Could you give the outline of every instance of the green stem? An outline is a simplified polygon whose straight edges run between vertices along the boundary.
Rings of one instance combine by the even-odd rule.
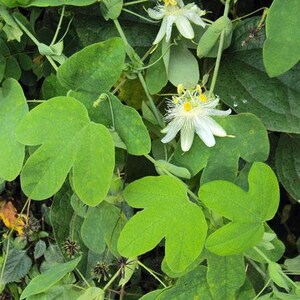
[[[271,280],[272,279],[269,279],[261,290],[255,297],[255,298],[252,299],[254,300],[258,299],[258,298],[268,286],[270,284]]]
[[[9,249],[10,241],[9,236],[7,239],[7,243],[5,256],[2,266],[1,274],[0,279],[1,283],[2,281],[2,280],[5,268],[7,261]]]
[[[65,10],[65,6],[63,6],[62,9],[61,15],[59,21],[59,22],[54,35],[51,43],[50,46],[54,45],[59,33],[60,29],[61,29],[61,25],[63,20]]]
[[[118,270],[114,275],[105,286],[104,285],[103,291],[107,290],[108,288],[114,281],[118,276],[121,270],[122,269],[118,269]]]
[[[213,94],[219,70],[222,54],[223,50],[223,46],[225,38],[225,28],[224,28],[221,33],[219,42],[219,46],[216,61],[214,71],[208,97],[211,97]],[[224,12],[223,16],[228,16],[230,5],[231,0],[226,0]]]
[[[138,260],[137,263],[147,271],[156,279],[161,283],[164,288],[167,288],[167,285],[161,280],[160,279],[154,272],[155,271],[153,271]]]
[[[140,3],[148,2],[148,0],[138,0],[129,2],[123,4],[123,7],[132,5]]]
[[[133,15],[141,19],[151,23],[157,23],[157,22],[142,16],[132,11],[125,8],[122,8],[123,11]]]
[[[157,121],[161,128],[163,128],[165,124],[158,111],[157,107],[156,107],[152,98],[149,92],[145,81],[141,73],[139,72],[137,73],[138,77],[145,92],[147,98],[149,102],[149,105]],[[125,50],[128,56],[133,63],[136,61],[133,56],[133,54],[130,50],[134,51],[133,50],[129,44],[123,31],[118,20],[113,20],[117,30],[125,45]]]
[[[76,269],[75,269],[77,273],[78,273],[81,278],[85,283],[88,287],[92,287],[90,285],[83,275],[77,267]]]

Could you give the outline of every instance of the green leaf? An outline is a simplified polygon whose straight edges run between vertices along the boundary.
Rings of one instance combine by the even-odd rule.
[[[275,161],[277,174],[281,183],[288,192],[295,199],[298,201],[300,200],[300,188],[299,184],[300,176],[300,164],[299,166],[300,154],[299,150],[300,144],[300,135],[291,135],[281,134],[278,143],[276,151],[276,156]]]
[[[238,114],[240,115],[230,116],[216,120],[226,130],[227,134],[233,135],[234,138],[228,137],[218,138],[215,146],[211,148],[208,147],[196,136],[191,149],[187,152],[182,152],[178,147],[173,158],[172,163],[187,168],[194,177],[200,170],[204,169],[201,178],[201,184],[216,179],[222,179],[234,182],[237,180],[237,176],[239,169],[239,159],[241,158],[248,162],[263,161],[267,159],[269,151],[269,145],[267,132],[260,120],[255,116],[251,114]]]
[[[0,90],[0,126],[1,130],[0,141],[0,150],[1,154],[0,159],[0,178],[10,181],[14,180],[19,174],[22,168],[25,154],[25,147],[15,139],[15,132],[16,128],[24,116],[28,111],[26,100],[21,87],[17,81],[13,79],[8,79],[2,83]]]
[[[152,66],[148,68],[146,73],[146,77],[145,77],[148,89],[150,94],[155,94],[161,91],[162,88],[167,85],[168,79],[166,69],[164,62],[161,56],[162,56],[162,47],[160,42],[155,52],[151,55],[149,62],[149,65],[153,65]]]
[[[207,280],[212,295],[214,299],[218,299],[227,300],[235,299],[235,294],[238,289],[242,286],[246,278],[244,258],[242,255],[228,256],[217,256],[213,254],[209,253],[208,259],[208,263]]]
[[[85,47],[85,48],[69,57],[58,69],[57,75],[60,82],[64,87],[77,91],[100,93],[109,90],[116,82],[120,76],[124,66],[125,52],[123,42],[120,38],[112,38],[112,39]]]
[[[7,259],[6,263],[4,267],[4,272],[3,269],[2,271],[3,265],[2,264],[1,272],[3,271],[3,274],[2,279],[0,283],[2,285],[6,285],[6,284],[11,282],[18,281],[28,273],[30,269],[32,264],[31,260],[27,254],[25,250],[22,250],[10,249],[7,255]]]
[[[91,4],[97,2],[97,0],[19,0],[15,1],[7,0],[1,0],[3,3],[5,5],[12,8],[12,7],[21,6],[27,7],[34,6],[40,7],[57,6],[67,5],[82,6],[86,6]]]
[[[167,74],[169,80],[175,87],[182,83],[185,88],[193,87],[198,83],[199,79],[199,71],[197,59],[194,56],[183,44],[176,45],[178,46],[170,48],[170,56],[168,65]]]
[[[136,257],[132,258],[130,258],[125,262],[124,271],[124,275],[119,281],[119,286],[124,287],[130,280],[134,273],[138,267],[138,262]]]
[[[12,40],[16,40],[19,42],[21,41],[21,37],[23,34],[22,29],[21,31],[19,27],[7,10],[3,5],[0,5],[0,15],[4,21],[5,23],[4,27],[1,29],[5,32],[8,41]]]
[[[186,168],[180,167],[179,167],[164,160],[157,160],[155,163],[155,167],[157,172],[161,175],[166,174],[169,172],[177,177],[188,179],[192,178],[190,173]]]
[[[106,20],[112,19],[113,20],[118,18],[122,10],[123,4],[123,0],[104,0],[100,2],[100,6],[101,12],[103,16],[105,19]]]
[[[68,89],[64,88],[60,83],[57,78],[58,77],[53,74],[49,75],[51,76],[46,77],[44,81],[43,82],[41,90],[42,98],[43,99],[49,99],[58,96],[63,96],[67,95]]]
[[[7,59],[6,63],[5,74],[4,74],[6,78],[13,78],[17,80],[19,80],[21,76],[21,70],[19,65],[15,57],[11,56]]]
[[[46,243],[42,240],[40,240],[35,244],[34,249],[34,259],[37,259],[44,255],[46,248]]]
[[[218,255],[230,255],[239,254],[257,244],[262,239],[264,231],[263,223],[273,217],[277,210],[279,203],[279,186],[275,175],[270,167],[262,163],[255,162],[251,168],[248,176],[249,190],[246,192],[239,187],[229,182],[220,180],[212,181],[205,184],[200,187],[199,194],[200,198],[206,206],[219,214],[232,221],[228,224],[218,229],[209,236],[206,242],[206,248],[210,251]]]
[[[107,128],[100,124],[95,124],[89,120],[85,107],[79,102],[73,98],[69,97],[57,97],[49,100],[38,106],[29,112],[21,122],[17,130],[17,137],[20,142],[27,145],[38,145],[43,144],[29,158],[25,164],[21,176],[21,180],[22,188],[25,194],[35,200],[42,200],[51,196],[59,190],[71,168],[73,169],[73,186],[76,193],[84,203],[94,206],[100,203],[104,198],[108,192],[112,176],[114,165],[114,148],[112,139]]]
[[[148,131],[143,122],[141,117],[137,111],[129,106],[123,105],[119,99],[110,93],[102,94],[99,98],[99,94],[93,94],[77,92],[71,92],[70,95],[81,101],[87,108],[92,119],[96,122],[101,123],[115,130],[118,134],[122,142],[125,143],[128,153],[134,155],[138,155],[149,154],[151,147],[151,143]],[[93,104],[98,101],[101,97],[102,96],[105,98],[96,106]]]
[[[187,274],[179,278],[173,288],[166,289],[155,298],[150,298],[148,299],[163,300],[171,300],[198,299],[212,300],[214,299],[211,293],[210,289],[206,280],[206,267],[200,266]]]
[[[140,255],[152,249],[165,237],[166,241],[165,249],[166,253],[165,258],[168,265],[172,270],[180,272],[186,269],[198,256],[201,253],[206,236],[207,226],[203,213],[200,207],[188,200],[186,188],[179,180],[165,176],[157,177],[145,177],[132,183],[125,188],[124,196],[129,205],[135,208],[143,208],[143,210],[135,214],[128,222],[122,230],[118,243],[118,249],[121,254],[126,257],[132,257]]]
[[[300,96],[300,81],[296,79],[299,73],[300,67],[300,63],[287,73],[277,78],[270,79],[265,70],[262,59],[261,41],[264,35],[263,29],[257,29],[257,18],[239,23],[234,33],[232,46],[227,54],[223,56],[216,86],[216,92],[226,104],[233,108],[237,113],[250,112],[258,116],[269,130],[276,131],[296,133],[300,133],[300,129],[299,125],[300,119],[300,108],[298,104],[298,100]]]
[[[86,215],[83,223],[81,229],[81,235],[84,242],[87,247],[91,250],[96,253],[102,253],[105,249],[106,244],[112,252],[116,255],[118,255],[116,248],[116,243],[119,236],[121,230],[123,226],[127,219],[121,213],[119,209],[113,205],[112,205],[104,201],[97,207],[90,207]]]
[[[85,299],[94,300],[104,300],[105,294],[103,290],[97,287],[89,287],[81,296],[76,299],[79,300],[87,300]]]
[[[289,291],[289,286],[288,286],[286,277],[284,277],[283,272],[279,264],[278,264],[274,262],[270,262],[268,266],[268,269],[269,275],[273,282],[280,287],[284,288],[287,291]]]
[[[266,22],[266,36],[267,38],[264,44],[263,53],[264,64],[268,73],[272,77],[277,76],[287,71],[299,61],[300,57],[300,40],[294,37],[300,35],[300,21],[298,13],[300,6],[299,1],[295,0],[286,1],[274,0],[268,12]]]
[[[223,30],[225,30],[225,39],[229,41],[228,42],[224,44],[223,49],[225,49],[230,45],[232,33],[232,25],[231,21],[228,17],[224,16],[223,16],[218,19],[210,26],[208,28],[205,32],[200,39],[200,40],[197,47],[197,55],[199,58],[206,57],[215,57],[215,55],[209,55],[210,53],[213,49],[215,45],[217,45],[218,41]]]
[[[38,294],[46,291],[56,284],[59,281],[68,273],[74,270],[74,269],[80,261],[81,257],[79,257],[74,260],[67,262],[68,263],[57,264],[45,272],[33,278],[23,291],[20,297],[20,300],[24,299],[32,295]]]

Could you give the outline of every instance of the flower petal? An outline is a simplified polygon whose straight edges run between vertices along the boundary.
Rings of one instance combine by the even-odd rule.
[[[188,39],[193,39],[194,37],[194,32],[192,27],[189,21],[185,16],[181,15],[177,15],[177,17],[175,21],[176,27],[177,25],[178,30],[182,35],[183,36]]]
[[[169,42],[171,37],[172,29],[173,24],[176,19],[177,18],[173,15],[168,15],[170,16],[166,16],[164,20],[166,19],[166,41]]]
[[[194,136],[194,128],[190,128],[192,127],[187,125],[181,128],[180,136],[181,138],[181,147],[182,151],[186,152],[187,151],[191,148],[193,142]]]
[[[226,116],[230,114],[232,112],[231,109],[229,109],[225,111],[220,110],[216,109],[208,109],[210,108],[206,109],[205,110],[206,115],[222,116]]]
[[[161,140],[163,143],[167,143],[171,141],[176,135],[182,127],[184,122],[183,118],[178,118],[180,119],[175,119],[168,124],[167,127],[162,130],[163,134],[165,132],[167,133],[166,136],[161,139]]]
[[[153,9],[149,8],[147,11],[149,16],[154,19],[158,20],[163,19],[164,15],[165,15],[164,10],[157,8],[159,9]]]
[[[211,147],[215,145],[215,139],[209,127],[206,123],[202,118],[196,118],[195,121],[195,130],[197,134],[204,143],[209,147]]]
[[[209,117],[207,117],[206,120],[207,125],[213,134],[214,135],[221,137],[223,137],[227,135],[225,130],[224,130],[222,126],[219,125],[216,121]]]
[[[161,25],[161,26],[157,35],[153,43],[154,45],[159,43],[162,40],[166,33],[167,27],[167,18],[165,17],[162,22]]]
[[[202,20],[200,16],[201,16],[205,13],[199,9],[195,4],[193,7],[189,9],[185,9],[183,13],[184,17],[185,16],[191,21],[197,25],[204,27],[206,26],[206,23]]]

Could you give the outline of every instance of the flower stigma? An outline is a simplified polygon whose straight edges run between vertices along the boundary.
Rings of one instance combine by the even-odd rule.
[[[170,99],[167,104],[168,106],[165,118],[169,123],[161,132],[167,134],[160,140],[164,143],[170,142],[177,134],[180,130],[181,144],[181,149],[185,152],[191,148],[194,138],[195,132],[206,146],[210,147],[214,146],[216,142],[214,136],[224,137],[228,136],[226,132],[211,116],[226,116],[231,113],[231,109],[224,111],[215,108],[219,102],[219,98],[214,96],[208,97],[207,91],[203,93],[199,84],[193,89],[184,89],[182,85],[178,85],[177,90],[179,95],[173,96],[171,101]]]

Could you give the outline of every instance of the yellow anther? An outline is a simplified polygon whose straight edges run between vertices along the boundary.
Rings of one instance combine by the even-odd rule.
[[[173,96],[172,99],[172,101],[175,105],[179,103],[180,98],[178,97]]]
[[[199,96],[199,100],[202,102],[207,102],[207,98],[204,94],[200,94]]]
[[[177,92],[179,95],[183,94],[184,90],[184,88],[183,84],[179,84],[177,87]]]
[[[196,90],[200,95],[202,92],[201,87],[198,83],[196,86]]]
[[[170,5],[173,6],[177,5],[177,1],[175,0],[163,0],[163,2],[165,3],[165,7],[166,6]]]
[[[192,105],[190,101],[188,101],[183,104],[184,110],[188,112],[192,109]]]

